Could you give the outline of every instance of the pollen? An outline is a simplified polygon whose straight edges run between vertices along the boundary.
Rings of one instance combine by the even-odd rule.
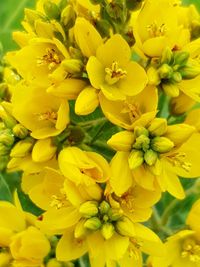
[[[66,200],[67,202],[66,197],[64,194],[59,196],[55,195],[52,195],[51,198],[50,206],[52,207],[56,207],[54,208],[59,209],[66,206]]]
[[[48,65],[49,70],[51,70],[55,68],[56,66],[57,65],[61,63],[60,57],[58,55],[55,50],[56,49],[51,48],[47,48],[46,50],[46,54],[41,57],[40,56],[37,60],[37,65],[39,66],[44,65]]]
[[[141,114],[140,108],[138,103],[131,103],[127,101],[124,102],[124,107],[121,112],[121,113],[128,114],[131,124],[132,123],[141,116],[142,112]]]
[[[152,38],[154,37],[158,37],[163,36],[166,34],[167,30],[166,25],[164,23],[160,25],[158,25],[157,21],[154,21],[153,23],[147,26],[147,30]]]
[[[186,171],[189,172],[192,166],[193,165],[189,162],[185,161],[186,155],[186,153],[180,152],[176,153],[173,153],[175,154],[169,156],[168,159],[175,167],[180,167]]]
[[[107,67],[106,69],[105,67],[106,76],[105,78],[108,83],[109,84],[111,85],[116,83],[117,82],[121,79],[125,78],[127,74],[127,71],[126,71],[119,67],[119,66],[118,62],[114,61],[111,66],[111,68]]]
[[[193,239],[186,239],[184,242],[181,254],[182,259],[183,258],[187,258],[192,262],[200,262],[200,245]]]
[[[53,111],[46,111],[45,113],[35,114],[38,116],[38,120],[41,121],[50,121],[54,123],[56,123],[57,117],[57,112]]]

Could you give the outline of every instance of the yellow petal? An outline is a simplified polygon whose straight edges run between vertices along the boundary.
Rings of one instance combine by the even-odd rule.
[[[105,248],[106,258],[109,259],[117,260],[122,258],[125,254],[128,248],[129,244],[129,239],[128,237],[124,237],[120,235],[116,234],[114,234],[111,238],[105,241]]]
[[[98,107],[99,103],[98,95],[98,91],[94,88],[90,86],[88,87],[87,87],[79,94],[77,100],[76,98],[75,109],[75,113],[79,115],[87,115],[91,113]]]
[[[134,142],[134,136],[133,132],[127,131],[121,131],[121,132],[114,134],[107,142],[107,144],[117,151],[122,151],[127,152],[131,150]]]
[[[137,168],[132,172],[133,174],[134,180],[135,178],[136,183],[145,189],[150,190],[155,190],[155,177],[146,167],[142,165],[143,166],[141,166]]]
[[[47,139],[38,140],[35,144],[32,151],[32,159],[36,162],[42,162],[50,160],[54,156],[57,149],[57,147],[55,146],[53,146],[51,138],[47,138]]]
[[[104,83],[105,77],[105,68],[102,64],[96,57],[92,56],[91,56],[88,61],[86,67],[86,68],[88,75],[90,81],[92,86],[97,89],[100,89],[101,85]]]
[[[87,249],[87,244],[85,240],[80,238],[78,239],[77,240],[74,236],[74,233],[72,229],[71,229],[67,231],[66,231],[59,241],[57,246],[56,249],[56,258],[61,261],[69,261],[74,260],[79,258],[87,252],[88,248]]]

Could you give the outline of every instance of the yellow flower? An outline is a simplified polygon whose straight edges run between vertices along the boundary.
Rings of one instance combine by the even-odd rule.
[[[194,133],[195,128],[186,124],[171,125],[167,127],[167,123],[165,119],[157,118],[143,126],[135,127],[134,132],[126,131],[120,132],[112,136],[108,143],[111,146],[118,151],[112,160],[117,168],[119,173],[128,173],[124,177],[123,183],[127,186],[131,186],[131,178],[135,180],[137,184],[148,190],[154,190],[157,184],[159,185],[162,191],[167,191],[178,198],[184,198],[184,192],[178,177],[179,176],[187,178],[198,177],[200,172],[198,161],[199,152],[197,147],[200,141],[200,136],[198,133]]]
[[[157,89],[153,86],[147,86],[142,92],[135,96],[128,97],[123,101],[112,101],[106,98],[103,94],[99,93],[100,104],[105,116],[113,123],[121,127],[129,130],[134,128],[136,126],[144,123],[149,122],[155,117],[157,108],[158,98]],[[151,98],[151,101],[148,100]]]
[[[170,49],[174,48],[175,46],[182,47],[185,43],[189,42],[189,34],[189,30],[183,30],[181,24],[179,27],[178,23],[177,8],[173,5],[173,1],[165,0],[154,1],[146,0],[143,7],[137,16],[136,21],[134,27],[134,36],[136,40],[135,48],[140,50],[148,56],[152,57],[156,57],[161,56],[162,52],[165,47],[170,47]],[[188,38],[185,38],[186,35]],[[183,38],[180,37],[183,36]]]
[[[25,267],[30,266],[37,267],[42,265],[44,259],[50,251],[50,244],[48,240],[42,232],[41,232],[36,228],[32,226],[30,226],[25,230],[19,233],[18,233],[12,237],[12,241],[10,245],[11,254],[12,254],[14,260],[13,265],[14,267],[21,266]]]
[[[63,81],[67,74],[64,70],[60,68],[62,62],[65,58],[69,59],[70,57],[68,52],[64,45],[57,39],[54,38],[53,40],[42,38],[35,38],[28,44],[30,45],[25,46],[16,52],[11,52],[7,54],[7,58],[8,62],[12,65],[23,78],[39,86],[51,86],[51,81],[48,76],[59,70],[63,76]]]
[[[198,200],[193,204],[192,208],[189,213],[186,221],[187,225],[189,225],[192,230],[194,230],[200,241],[200,227],[198,223],[200,216],[200,200]]]
[[[153,257],[151,260],[152,267],[170,267],[168,266],[175,267],[199,267],[200,265],[200,241],[198,237],[196,235],[194,231],[190,230],[183,230],[172,236],[168,238],[167,242],[165,243],[166,251],[166,256],[162,258]]]
[[[185,124],[186,123],[195,127],[196,127],[196,128],[199,133],[200,129],[200,120],[199,122],[200,109],[195,109],[191,111],[190,111],[187,116],[185,120]]]
[[[96,51],[96,56],[91,56],[88,61],[86,68],[91,85],[95,88],[101,90],[105,97],[111,100],[125,100],[127,96],[133,96],[141,92],[145,87],[147,83],[147,78],[146,74],[144,70],[140,65],[135,62],[131,61],[131,50],[127,42],[118,34],[111,37],[106,43],[99,46]]]
[[[186,112],[192,108],[196,102],[192,99],[186,95],[184,93],[180,92],[179,96],[171,99],[170,104],[170,110],[173,115],[180,115]],[[189,124],[191,123],[187,122],[185,122]]]
[[[58,98],[48,94],[44,88],[36,87],[30,85],[25,82],[21,82],[15,89],[12,96],[13,116],[24,126],[31,131],[31,136],[37,139],[41,139],[46,138],[51,136],[55,136],[62,132],[66,127],[69,122],[69,108],[68,103],[66,99]]]

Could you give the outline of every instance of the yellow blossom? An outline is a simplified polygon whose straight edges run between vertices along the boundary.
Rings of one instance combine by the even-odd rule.
[[[118,34],[111,37],[106,43],[99,46],[96,51],[96,55],[91,56],[89,59],[86,67],[89,79],[93,87],[100,90],[104,95],[104,96],[110,100],[125,100],[127,96],[133,96],[141,92],[145,87],[147,83],[147,77],[145,71],[138,63],[131,61],[131,51],[129,46],[127,42]]]

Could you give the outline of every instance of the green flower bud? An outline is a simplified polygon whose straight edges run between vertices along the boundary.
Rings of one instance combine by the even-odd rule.
[[[200,65],[195,64],[195,65],[190,64],[192,65],[187,64],[189,65],[187,65],[179,70],[179,71],[182,76],[182,78],[189,79],[195,78],[196,76],[200,74]]]
[[[99,19],[96,23],[96,27],[100,33],[102,37],[104,37],[109,36],[111,27],[110,23],[106,20],[102,19],[100,21]]]
[[[89,218],[98,214],[98,202],[96,201],[88,201],[84,203],[80,206],[79,211],[84,217]]]
[[[0,143],[0,157],[9,155],[10,149],[10,148],[5,145],[6,144]]]
[[[170,64],[171,60],[172,62],[173,57],[173,53],[169,47],[166,47],[163,51],[161,58],[161,64],[167,63],[165,64]]]
[[[17,124],[16,120],[8,113],[2,105],[0,105],[0,117],[4,123],[7,128],[13,128],[15,124],[16,125]]]
[[[0,152],[0,171],[1,171],[5,170],[9,161],[9,155],[7,155],[1,156],[1,151]],[[0,149],[1,150],[1,147]]]
[[[115,209],[111,208],[108,212],[108,215],[111,221],[115,221],[119,220],[122,216],[123,215],[123,211],[120,209]]]
[[[2,98],[2,99],[6,96],[8,87],[6,83],[1,83],[0,86],[0,98]]]
[[[103,224],[103,225],[101,229],[101,233],[106,240],[110,239],[113,235],[115,231],[115,230],[114,226],[110,223],[107,223]]]
[[[133,148],[137,149],[141,149],[145,151],[149,149],[150,139],[145,135],[140,135],[140,136],[136,138],[136,140],[133,146]]]
[[[34,139],[30,137],[27,137],[27,138],[16,143],[14,147],[12,149],[10,155],[12,157],[18,158],[19,157],[24,157],[32,150],[34,143]]]
[[[149,133],[147,129],[141,126],[140,128],[140,126],[136,126],[134,132],[137,138],[138,137],[141,135],[144,135],[148,137],[149,135]]]
[[[178,72],[174,72],[171,79],[172,79],[173,82],[178,83],[182,81],[182,75]]]
[[[129,218],[124,216],[124,217],[121,218],[121,220],[117,221],[115,227],[116,231],[120,234],[124,236],[128,236],[132,237],[136,235],[135,230],[134,224]]]
[[[98,4],[99,4],[103,1],[101,0],[90,0],[91,3],[95,5]]]
[[[128,161],[130,169],[134,170],[135,169],[142,165],[144,161],[144,157],[143,159],[144,153],[142,151],[136,150],[132,150],[132,152],[130,153]]]
[[[50,19],[58,19],[60,15],[60,10],[58,6],[56,4],[49,0],[50,1],[46,0],[48,1],[45,1],[43,7],[46,14]]]
[[[35,21],[39,19],[45,19],[44,15],[43,14],[31,9],[25,8],[24,12],[25,14],[25,20],[32,26],[34,26]]]
[[[87,219],[85,223],[84,222],[84,227],[90,230],[96,230],[100,229],[102,225],[100,219],[96,217],[92,217],[92,218]]]
[[[0,132],[0,143],[1,143],[7,146],[12,146],[15,140],[11,130],[9,129],[7,129]]]
[[[158,157],[157,153],[151,149],[150,149],[146,151],[144,155],[144,159],[146,163],[150,166],[154,165]]]
[[[137,10],[141,7],[143,0],[126,0],[126,5],[129,10]]]
[[[152,136],[160,136],[164,134],[166,132],[167,128],[167,123],[166,119],[160,118],[155,118],[151,123],[149,127],[148,126],[148,130]]]
[[[59,4],[60,11],[61,10],[62,10],[69,4],[69,0],[61,0]]]
[[[107,214],[110,209],[111,208],[109,203],[104,200],[104,202],[103,200],[99,206],[100,213],[103,215],[103,214]]]
[[[16,124],[13,128],[13,134],[17,137],[21,139],[25,139],[23,138],[27,137],[28,133],[28,129],[27,129],[22,125],[20,124]]]
[[[190,55],[189,52],[185,51],[181,51],[183,52],[175,52],[174,54],[174,58],[175,64],[179,64],[177,65],[182,66],[186,64],[188,60]]]
[[[69,73],[76,74],[74,73],[79,73],[81,72],[83,68],[83,64],[81,60],[77,59],[66,59],[64,60],[63,60],[61,65],[62,65],[66,72],[67,71]]]
[[[159,74],[161,79],[167,79],[171,78],[172,74],[173,74],[173,70],[169,65],[165,64],[163,64],[158,70]]]
[[[67,29],[71,28],[74,25],[76,16],[75,12],[72,6],[71,5],[67,5],[69,6],[66,6],[63,10],[61,14],[61,22],[65,27]]]
[[[155,151],[160,153],[164,153],[168,152],[174,147],[174,143],[169,139],[165,137],[155,137],[151,142],[151,148]]]
[[[162,87],[163,89],[166,94],[167,95],[171,97],[178,97],[180,92],[178,87],[177,85],[172,83],[170,84],[164,84],[163,82]]]
[[[150,67],[147,71],[147,74],[150,86],[151,85],[159,85],[161,81],[158,71],[154,67]]]

